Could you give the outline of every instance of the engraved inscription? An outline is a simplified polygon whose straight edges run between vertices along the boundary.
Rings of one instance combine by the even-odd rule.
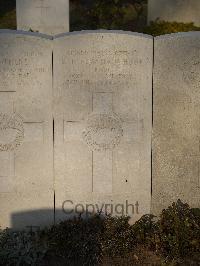
[[[66,74],[66,78],[65,82],[67,86],[72,85],[88,85],[92,84],[107,85],[117,85],[121,84],[127,85],[131,83],[131,81],[135,79],[135,73],[131,72],[132,67],[142,65],[144,59],[138,55],[136,49],[130,49],[127,47],[123,49],[119,49],[116,47],[105,49],[95,48],[90,49],[79,49],[75,48],[71,49],[67,49],[64,53],[61,58],[61,65],[71,65],[70,71]],[[77,72],[75,66],[80,65],[85,69],[84,73],[82,72]],[[98,78],[101,74],[104,78],[100,79]],[[103,38],[105,36],[101,35],[97,37]],[[92,76],[90,74],[91,72],[95,74]],[[97,77],[95,75],[99,75]]]
[[[105,114],[98,114],[94,113],[89,116],[85,130],[83,132],[83,137],[87,144],[91,147],[93,151],[101,151],[112,150],[119,144],[121,139],[123,135],[123,130],[121,120],[118,116],[113,113]]]
[[[16,113],[10,114],[8,114],[0,113],[0,151],[12,151],[16,149],[19,146],[23,140],[24,136],[24,132],[23,121],[21,117],[17,114]]]

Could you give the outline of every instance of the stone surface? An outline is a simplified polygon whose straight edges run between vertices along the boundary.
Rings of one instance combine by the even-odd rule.
[[[103,203],[112,204],[125,204],[127,199],[130,204],[139,204],[139,212],[132,215],[130,206],[128,213],[136,220],[143,214],[150,212],[151,189],[151,133],[152,111],[152,70],[153,42],[152,37],[140,34],[104,31],[84,32],[62,35],[54,39],[54,66],[55,132],[55,179],[56,209],[60,210],[64,201],[68,200],[73,201],[73,209],[76,204],[96,204],[101,207]],[[67,218],[59,213],[55,219]],[[65,204],[65,208],[70,209],[72,205]],[[113,213],[118,214],[117,209]]]
[[[198,0],[148,0],[148,22],[153,21],[157,19],[158,18],[161,20],[169,21],[186,22],[184,23],[190,22],[194,22],[195,25],[200,26],[200,1]]]
[[[30,30],[51,35],[55,35],[61,33],[69,31],[69,0],[17,0],[17,29],[29,31]]]
[[[194,207],[200,207],[200,125],[199,121],[200,115],[200,92],[200,33],[196,32],[173,34],[155,38],[155,49],[154,90],[154,110],[153,163],[153,193],[152,210],[156,215],[164,208],[179,198]]]
[[[20,228],[28,226],[39,226],[43,224],[48,224],[53,222],[53,151],[52,94],[52,50],[49,38],[38,34],[1,30],[0,33],[0,138],[0,227],[7,227]],[[31,211],[40,211],[43,209],[51,209],[47,215],[40,215],[36,220],[34,215],[31,215]],[[15,223],[12,216],[17,213],[19,222]],[[23,219],[19,217],[26,211],[30,213]]]

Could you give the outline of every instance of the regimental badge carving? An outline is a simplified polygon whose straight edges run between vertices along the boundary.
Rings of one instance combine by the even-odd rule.
[[[24,132],[23,121],[21,117],[17,114],[16,113],[10,114],[8,114],[0,113],[0,152],[3,151],[12,151],[16,149],[22,142],[24,137]]]
[[[83,132],[83,138],[93,151],[101,151],[112,150],[119,144],[121,139],[123,135],[123,131],[121,119],[115,114],[114,113],[104,114],[98,114],[94,113],[89,116],[87,120],[85,129]]]

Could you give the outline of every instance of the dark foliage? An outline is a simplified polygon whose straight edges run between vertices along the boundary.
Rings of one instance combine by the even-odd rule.
[[[139,257],[134,254],[141,255],[146,252],[146,257],[154,255],[154,260],[157,261],[155,257],[156,254],[166,262],[166,265],[200,265],[200,209],[193,209],[179,200],[163,211],[158,219],[152,215],[146,215],[133,225],[129,225],[129,217],[103,217],[96,215],[86,219],[82,219],[81,217],[66,221],[38,233],[29,233],[21,232],[13,233],[9,231],[0,232],[0,265],[41,265],[42,259],[48,263],[44,265],[97,265],[103,263],[107,260],[109,265],[113,262],[127,262],[132,264]],[[51,264],[52,259],[58,261],[64,261],[64,264]],[[161,265],[158,263],[148,265]]]
[[[71,30],[90,29],[90,30],[99,29],[125,30],[136,31],[141,31],[146,24],[147,10],[147,0],[93,0],[78,0],[71,0]]]
[[[104,230],[102,235],[100,239],[101,241],[102,253],[106,256],[111,258],[118,257],[123,257],[130,253],[133,249],[136,243],[136,239],[133,232],[132,227],[129,223],[129,218],[127,217],[107,217],[104,221]]]
[[[171,33],[180,32],[195,31],[199,31],[200,27],[196,27],[193,23],[188,23],[168,22],[156,20],[147,27],[147,0],[75,0],[70,0],[70,27],[71,31],[88,30],[104,29],[113,30],[120,30],[140,32],[146,33],[154,36]],[[0,28],[5,28],[16,29],[16,13],[15,4],[16,0],[0,0]]]
[[[168,260],[180,259],[189,257],[194,256],[198,253],[200,256],[200,215],[198,209],[190,209],[189,205],[185,204],[178,200],[177,203],[173,203],[168,209],[162,211],[162,213],[158,222],[158,228],[157,235],[159,240],[158,244],[158,248],[164,257]]]
[[[156,245],[156,235],[159,229],[158,223],[155,220],[156,217],[153,215],[144,215],[140,220],[136,222],[132,228],[134,235],[136,239],[136,243],[139,244],[145,244],[145,246],[151,249],[155,249]]]
[[[68,221],[62,222],[58,225],[54,226],[45,232],[43,232],[43,236],[46,238],[49,245],[49,251],[56,256],[60,257],[65,258],[72,263],[81,263],[81,265],[95,265],[100,261],[101,257],[101,251],[100,238],[103,232],[103,221],[99,215],[94,216],[94,217],[84,220],[80,217]]]
[[[159,219],[152,215],[145,215],[137,222],[133,225],[129,225],[129,217],[109,217],[102,218],[96,215],[88,220],[84,220],[80,218],[73,221],[67,221],[50,229],[47,234],[51,239],[50,243],[56,255],[60,255],[73,260],[78,257],[88,265],[94,264],[100,261],[104,257],[112,258],[121,257],[126,257],[139,246],[144,246],[160,255],[168,262],[177,263],[194,259],[197,264],[196,258],[200,256],[200,209],[191,209],[188,205],[178,201],[162,212]]]
[[[42,262],[45,256],[47,250],[46,245],[46,243],[42,241],[38,232],[31,233],[29,232],[13,232],[9,230],[5,230],[0,232],[0,265],[5,266],[16,266],[37,265]]]
[[[16,29],[16,0],[0,0],[0,28],[11,29]]]
[[[0,16],[1,16],[10,11],[11,11],[16,8],[16,0],[1,0],[0,3]]]
[[[109,29],[113,29],[137,31],[141,31],[146,24],[147,10],[147,0],[85,0],[70,0],[70,25],[71,31],[80,30]],[[8,28],[15,29],[16,27],[15,0],[0,0],[0,28]]]

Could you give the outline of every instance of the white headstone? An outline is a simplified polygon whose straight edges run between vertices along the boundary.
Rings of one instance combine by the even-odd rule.
[[[174,201],[180,199],[194,207],[200,207],[200,111],[200,32],[185,33],[173,34],[155,38],[155,46],[154,93],[154,111],[153,162],[153,191],[152,212],[158,214],[162,209],[167,207]]]
[[[69,31],[69,0],[17,0],[17,30],[24,30],[28,31],[30,30],[51,35],[55,35],[61,33]]]
[[[52,55],[51,42],[47,37],[38,35],[31,33],[23,33],[15,31],[9,31],[1,30],[0,33],[0,138],[0,225],[3,229],[5,227],[22,228],[28,226],[41,226],[45,224],[49,224],[53,222],[53,145],[52,141],[53,135],[52,110]],[[42,209],[47,212],[40,215],[34,215],[34,213],[40,213]],[[30,213],[25,215],[26,211]]]
[[[55,175],[56,209],[62,209],[62,204],[66,211],[76,208],[76,204],[83,204],[86,211],[86,204],[93,204],[96,212],[101,209],[102,204],[113,204],[113,214],[119,214],[119,209],[124,208],[124,214],[131,215],[134,221],[150,211],[151,189],[151,133],[152,111],[152,76],[153,42],[152,37],[141,34],[105,31],[94,31],[63,35],[54,40],[54,64],[55,130]],[[134,205],[135,209],[134,215],[131,206],[127,207],[127,203]],[[55,219],[59,220],[62,217],[58,214]],[[119,204],[123,204],[123,207],[115,207]],[[106,211],[104,205],[102,211]],[[137,211],[137,201],[139,206]]]
[[[190,22],[194,22],[195,25],[200,26],[200,1],[198,0],[148,0],[148,22],[156,20],[158,18],[161,20],[173,22],[173,21],[189,23]]]

